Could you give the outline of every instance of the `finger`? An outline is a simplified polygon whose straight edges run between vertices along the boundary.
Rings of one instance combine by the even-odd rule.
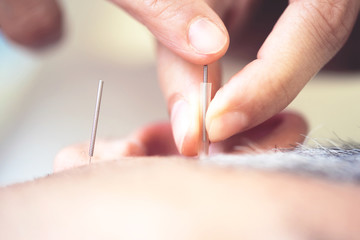
[[[117,160],[122,157],[133,156],[142,156],[146,155],[146,151],[140,143],[132,139],[116,140],[102,140],[100,139],[96,141],[96,148],[93,156],[91,160],[92,163]],[[55,158],[54,163],[54,172],[57,172],[76,167],[87,165],[89,164],[89,157],[88,153],[89,147],[89,143],[82,143],[67,147],[60,151]]]
[[[264,151],[278,148],[279,149],[290,149],[302,143],[305,139],[308,129],[305,119],[298,114],[293,112],[284,112],[279,114],[278,114],[261,124],[247,131],[238,134],[223,141],[211,144],[210,149],[210,154],[221,153],[244,153]]]
[[[340,48],[344,43],[350,32],[359,10],[359,1],[352,0],[344,1],[317,1],[307,0],[305,1],[291,1],[289,5],[259,51],[258,58],[252,62],[230,80],[216,95],[210,104],[207,115],[206,123],[211,141],[221,141],[237,133],[244,131],[261,123],[283,109],[290,103],[309,80]]]
[[[59,6],[55,0],[0,0],[0,23],[1,29],[6,36],[13,41],[19,44],[30,47],[39,47],[53,42],[60,38],[62,30],[62,18]]]
[[[157,53],[158,61],[158,73],[161,87],[168,105],[175,142],[179,152],[185,155],[192,156],[197,154],[199,133],[199,104],[200,84],[203,80],[203,66],[190,63],[184,60],[180,57],[176,55],[164,46],[159,44]],[[213,82],[213,94],[219,88],[221,77],[220,66],[217,61],[209,66],[209,82]]]
[[[113,0],[111,1],[123,8],[146,26],[155,36],[157,40],[183,58],[194,63],[201,64],[206,64],[215,61],[225,54],[229,44],[229,39],[227,31],[223,23],[217,14],[207,5],[205,1],[193,0],[141,0],[137,1],[129,0]],[[230,4],[231,0],[226,0],[222,3],[226,5]]]

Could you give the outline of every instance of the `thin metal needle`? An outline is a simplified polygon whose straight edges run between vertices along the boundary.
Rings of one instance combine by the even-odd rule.
[[[211,94],[211,83],[208,82],[208,65],[204,65],[203,68],[203,81],[201,91],[201,98],[202,96],[201,104],[201,124],[201,140],[199,152],[199,156],[202,157],[207,156],[209,151],[209,140],[208,135],[206,129],[206,113],[210,102]]]
[[[95,145],[96,135],[99,117],[100,107],[102,95],[104,81],[100,80],[99,83],[98,89],[97,96],[96,104],[94,117],[92,130],[90,143],[89,154],[89,165],[91,162],[91,157],[93,157],[94,149]]]
[[[203,81],[204,83],[208,83],[208,65],[204,65],[203,70]]]
[[[203,89],[202,94],[203,95],[202,98],[203,98],[202,103],[202,120],[201,118],[202,124],[202,140],[205,144],[205,153],[207,156],[207,148],[206,144],[208,140],[207,138],[206,123],[206,119],[207,103],[207,99],[208,99],[206,86],[205,84],[205,89]],[[208,83],[208,65],[204,65],[203,70],[203,82],[204,84]]]

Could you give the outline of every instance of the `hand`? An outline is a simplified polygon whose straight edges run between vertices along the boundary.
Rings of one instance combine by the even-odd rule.
[[[276,114],[287,106],[296,96],[304,86],[335,54],[345,42],[350,33],[359,11],[359,1],[291,1],[274,28],[258,52],[257,58],[229,80],[225,86],[218,91],[221,79],[219,62],[214,61],[223,55],[228,43],[228,36],[218,18],[211,9],[215,10],[222,19],[228,19],[234,30],[238,24],[244,31],[246,23],[255,25],[251,21],[247,22],[256,1],[207,1],[209,6],[198,8],[199,5],[203,5],[204,1],[176,1],[171,6],[170,1],[153,1],[152,10],[167,9],[160,16],[149,22],[143,19],[159,40],[158,47],[158,63],[160,81],[169,107],[176,144],[180,152],[186,155],[196,155],[198,137],[197,114],[199,83],[202,79],[201,74],[202,67],[197,65],[215,62],[210,67],[210,78],[214,85],[214,92],[217,92],[209,107],[206,121],[208,133],[212,142],[222,141],[236,134],[253,128]],[[218,26],[218,32],[204,25],[196,31],[201,35],[197,39],[205,42],[204,46],[212,46],[211,50],[207,49],[197,49],[192,47],[192,23],[197,23],[198,16],[203,16]],[[165,19],[169,20],[168,24],[160,25]]]
[[[205,124],[212,142],[218,142],[255,127],[284,109],[296,96],[304,86],[341,48],[350,34],[358,14],[360,2],[358,0],[326,1],[315,0],[291,1],[268,36],[258,52],[257,58],[232,77],[228,83],[218,91],[221,79],[218,59],[223,56],[228,47],[229,41],[228,33],[221,19],[233,29],[246,35],[247,25],[253,26],[260,19],[251,17],[253,12],[262,6],[259,1],[211,0],[206,1],[194,0],[179,1],[163,0],[134,1],[126,0],[112,0],[147,26],[158,40],[158,67],[160,82],[168,104],[176,145],[181,153],[187,155],[196,155],[199,130],[198,123],[198,114],[199,84],[202,79],[201,75],[202,65],[212,63],[210,67],[210,80],[213,84],[215,96],[210,104]],[[283,4],[269,2],[270,8],[264,9],[269,12],[275,5],[282,8]]]

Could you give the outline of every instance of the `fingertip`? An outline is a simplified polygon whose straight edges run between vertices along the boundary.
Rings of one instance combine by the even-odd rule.
[[[246,118],[244,114],[240,112],[230,112],[224,113],[210,120],[208,131],[210,141],[215,142],[217,142],[225,139],[241,131],[241,130],[245,124],[246,120]]]
[[[175,53],[182,58],[194,64],[204,65],[214,62],[223,56],[227,51],[229,44],[229,35],[224,23],[219,16],[209,4],[205,1],[190,0],[188,1],[140,1],[127,0],[111,0],[116,4],[123,8],[131,14],[147,27],[154,35],[158,41],[168,49]]]
[[[179,100],[173,104],[171,111],[171,120],[172,130],[174,137],[175,142],[178,149],[180,153],[182,153],[183,147],[183,143],[185,142],[185,138],[188,133],[190,130],[191,121],[190,106],[185,100],[181,99]]]
[[[193,133],[186,136],[184,143],[182,146],[181,150],[181,154],[185,156],[196,156],[198,153],[198,151],[199,137],[197,133]]]
[[[12,11],[2,12],[5,9],[0,9],[0,20],[3,32],[11,40],[16,43],[27,47],[38,48],[49,45],[59,40],[63,32],[62,17],[59,5],[54,1],[39,1],[37,2],[28,2],[26,6],[19,6],[23,2],[16,2],[6,5]]]
[[[180,154],[187,156],[193,156],[197,154],[197,150],[198,130],[198,124],[195,124],[197,118],[196,109],[192,108],[190,104],[185,100],[181,99],[176,102],[172,107],[171,114],[171,120],[172,130],[174,138],[175,143]],[[195,106],[195,104],[192,105]]]
[[[234,107],[234,106],[238,106],[237,102],[232,102],[229,94],[227,89],[229,86],[225,86],[219,89],[210,104],[206,116],[206,126],[209,136],[210,142],[218,142],[226,139],[238,133],[247,127],[249,119],[247,115]],[[238,92],[231,89],[231,95],[234,92]],[[233,105],[229,104],[232,103]]]
[[[199,64],[206,64],[210,63],[209,60],[212,61],[214,57],[218,58],[224,55],[228,49],[229,43],[229,36],[227,31],[223,24],[217,24],[207,18],[201,17],[195,17],[191,22],[188,31],[188,39],[190,47],[199,55],[204,55],[204,57],[199,59]]]

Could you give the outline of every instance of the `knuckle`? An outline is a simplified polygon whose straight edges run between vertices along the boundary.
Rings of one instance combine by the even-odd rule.
[[[172,7],[172,3],[170,1],[158,0],[143,0],[143,2],[147,10],[151,15],[151,17],[158,18],[159,18],[164,15],[167,14],[167,10]]]
[[[140,0],[140,1],[144,7],[145,5],[144,12],[145,10],[147,15],[148,14],[153,18],[168,18],[174,15],[177,15],[181,10],[181,9],[190,4],[194,2],[194,0],[185,0],[173,2],[174,1],[162,0]]]
[[[148,7],[153,8],[157,7],[159,3],[160,4],[165,1],[159,0],[143,0],[143,4]]]

